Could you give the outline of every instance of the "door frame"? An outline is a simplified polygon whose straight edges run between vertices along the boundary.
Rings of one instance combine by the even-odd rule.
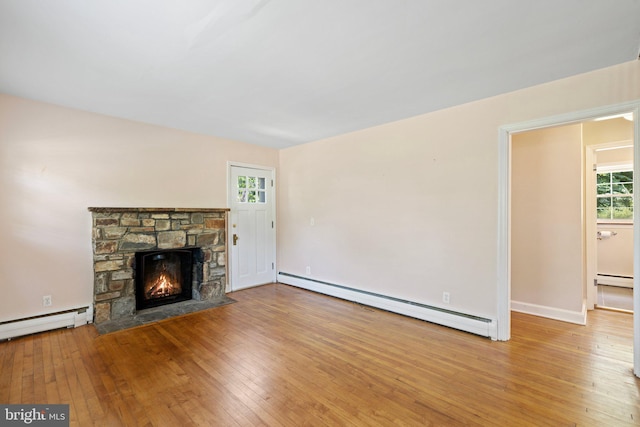
[[[261,170],[270,172],[273,181],[272,192],[273,202],[271,208],[272,219],[274,225],[272,229],[272,249],[274,257],[273,282],[275,282],[277,277],[277,253],[276,249],[277,227],[277,218],[276,214],[277,210],[276,182],[276,168],[267,166],[233,161],[227,161],[227,208],[229,208],[229,220],[227,224],[226,237],[226,244],[229,249],[228,252],[229,256],[227,260],[229,274],[226,286],[225,292],[232,292],[234,288],[232,281],[232,265],[233,261],[232,252],[232,226],[231,222],[232,214],[231,210],[233,193],[232,190],[232,167],[238,167]]]
[[[640,170],[640,100],[623,103],[570,113],[519,123],[504,125],[498,128],[498,193],[497,266],[497,339],[504,341],[509,340],[511,335],[511,230],[511,134],[587,121],[600,117],[631,112],[634,114],[634,170]],[[634,274],[634,312],[633,316],[634,368],[634,374],[640,378],[640,274]],[[634,272],[640,272],[640,214],[639,210],[634,210]],[[634,206],[640,206],[640,192],[634,192]],[[634,188],[640,188],[640,177],[634,173]]]

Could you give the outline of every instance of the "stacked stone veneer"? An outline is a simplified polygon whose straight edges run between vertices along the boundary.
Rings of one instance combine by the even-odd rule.
[[[94,279],[94,322],[98,324],[108,321],[133,316],[136,312],[135,289],[135,252],[160,249],[172,249],[188,247],[200,247],[203,255],[202,274],[194,274],[194,277],[202,277],[202,282],[193,284],[193,298],[199,300],[223,299],[226,285],[226,241],[225,236],[227,209],[137,208],[102,208],[92,207],[93,233],[92,232]]]

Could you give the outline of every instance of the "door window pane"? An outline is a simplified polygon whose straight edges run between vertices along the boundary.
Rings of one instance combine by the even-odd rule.
[[[238,189],[237,202],[244,203],[266,203],[266,178],[262,177],[248,176],[238,176],[238,183],[237,181]]]
[[[238,188],[245,188],[247,187],[246,182],[246,177],[244,176],[238,176]]]

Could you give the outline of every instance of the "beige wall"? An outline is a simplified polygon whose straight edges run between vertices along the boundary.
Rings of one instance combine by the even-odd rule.
[[[632,143],[634,127],[633,122],[621,118],[606,120],[585,122],[583,128],[583,139],[586,146],[601,144],[606,144],[618,142]],[[603,156],[599,161],[607,162],[609,152],[602,152]],[[616,157],[628,155],[614,152],[610,154]]]
[[[272,166],[279,165],[278,198],[278,271],[304,275],[308,265],[314,278],[429,304],[442,305],[442,291],[451,292],[451,309],[496,318],[497,305],[498,127],[508,124],[640,99],[640,61],[632,62],[464,105],[280,151],[121,120],[0,95],[0,222],[5,226],[0,244],[0,289],[13,297],[0,299],[0,321],[43,313],[41,295],[53,294],[54,311],[91,302],[92,285],[89,206],[165,206],[226,207],[226,164],[227,160]],[[191,165],[177,156],[186,147]],[[149,156],[135,156],[150,146],[155,152]],[[29,257],[40,259],[40,267],[32,269]],[[186,181],[196,188],[184,189]]]
[[[280,271],[305,276],[305,266],[309,265],[314,278],[423,303],[443,306],[442,291],[451,292],[451,309],[495,317],[497,312],[498,132],[499,126],[640,99],[640,62],[634,61],[617,66],[373,128],[283,150],[280,155],[280,182],[278,243]],[[540,301],[552,300],[548,295],[540,295]],[[310,217],[315,217],[315,226],[310,226]],[[417,92],[415,96],[430,96]]]
[[[583,232],[582,211],[582,125],[576,124],[526,132],[512,136],[511,236],[511,296],[513,301],[578,312],[582,312],[583,296],[583,255],[582,236]]]
[[[598,224],[597,231],[610,231],[616,234],[610,237],[606,237],[598,240],[597,247],[597,273],[600,274],[632,277],[634,273],[633,264],[633,226],[630,224]],[[608,283],[610,279],[600,279],[600,283]]]
[[[237,142],[113,118],[8,96],[0,94],[0,223],[3,227],[0,243],[0,287],[3,296],[0,300],[0,322],[92,304],[93,285],[91,235],[91,219],[87,206],[208,207],[227,207],[227,160],[276,167],[278,160],[278,151]],[[47,309],[42,307],[42,295],[52,295],[54,305]]]

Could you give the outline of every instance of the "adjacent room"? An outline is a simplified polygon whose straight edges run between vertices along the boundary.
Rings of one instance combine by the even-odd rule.
[[[261,0],[170,1],[0,0],[0,254],[0,419],[59,408],[68,425],[158,426],[185,425],[637,425],[640,417],[640,283],[636,274],[640,238],[635,217],[640,113],[640,1],[634,0],[505,1],[361,0],[311,3]]]

